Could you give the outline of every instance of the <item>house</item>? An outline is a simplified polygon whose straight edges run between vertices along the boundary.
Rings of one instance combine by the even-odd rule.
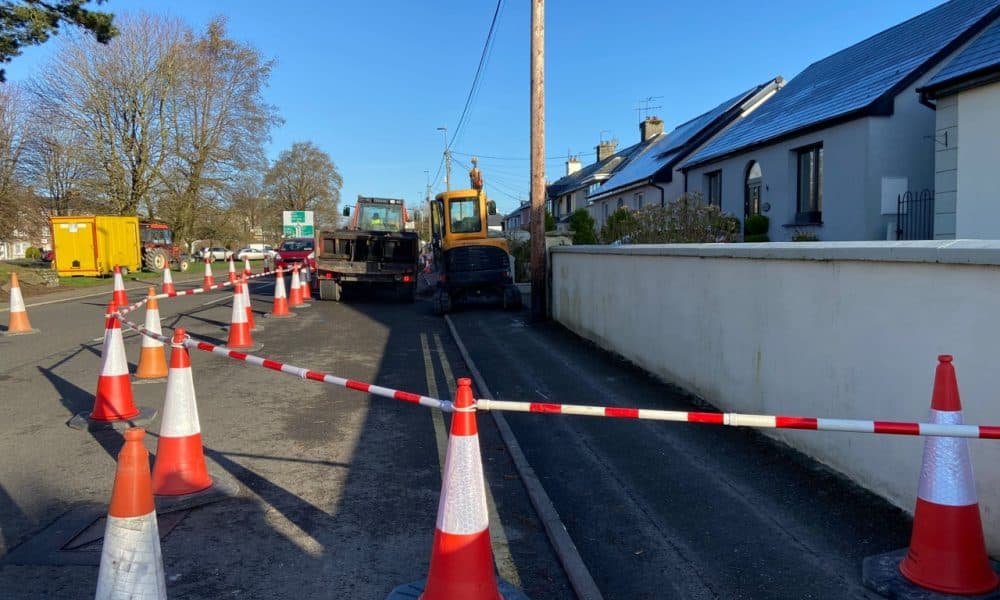
[[[729,99],[708,111],[678,126],[667,134],[658,136],[654,142],[644,147],[626,162],[618,166],[607,181],[591,190],[589,201],[595,208],[595,219],[599,214],[602,224],[608,213],[624,206],[638,209],[647,204],[664,206],[685,194],[684,177],[679,167],[682,161],[736,121],[747,116],[774,95],[783,86],[783,79],[779,76]],[[709,186],[706,200],[718,204],[717,188]],[[648,119],[642,129],[644,137],[648,131]]]
[[[487,224],[488,231],[499,232],[503,232],[503,224],[505,217],[501,214],[491,214],[493,215],[488,215]]]
[[[681,166],[688,190],[708,195],[718,193],[723,210],[744,218],[757,213],[769,216],[771,241],[784,241],[810,234],[821,240],[858,240],[897,239],[899,197],[934,186],[935,112],[921,101],[915,90],[927,84],[942,66],[997,18],[999,0],[952,0],[814,63],[790,80],[774,97],[688,158]],[[902,231],[903,238],[930,237],[929,230],[918,237]],[[914,204],[909,215],[921,208]]]
[[[505,232],[513,232],[521,230],[527,230],[530,222],[530,212],[531,206],[529,201],[521,201],[519,207],[513,210],[502,218],[502,230]]]
[[[997,191],[1000,187],[1000,172],[997,168],[997,150],[1000,137],[1000,21],[995,21],[992,25],[941,69],[919,92],[923,100],[936,108],[934,234],[935,239],[1000,239],[1000,205],[997,201]]]
[[[617,140],[601,140],[595,148],[596,157],[595,162],[583,168],[577,156],[570,156],[566,163],[566,175],[546,187],[548,209],[556,221],[558,230],[566,230],[569,218],[575,210],[588,207],[588,195],[600,186],[628,156],[639,148],[638,144],[620,152],[616,152]]]

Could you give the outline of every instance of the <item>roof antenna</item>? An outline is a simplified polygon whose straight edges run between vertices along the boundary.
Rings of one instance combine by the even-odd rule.
[[[640,105],[635,108],[638,117],[640,112],[644,113],[642,121],[649,117],[649,112],[654,109],[659,109],[663,106],[652,106],[651,103],[655,100],[661,99],[665,96],[656,96],[654,97],[649,97],[639,101]]]

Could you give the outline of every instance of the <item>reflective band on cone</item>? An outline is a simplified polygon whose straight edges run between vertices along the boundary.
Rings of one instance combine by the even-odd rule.
[[[10,279],[10,313],[8,327],[5,333],[11,335],[16,334],[35,333],[31,326],[23,299],[16,272],[11,272]]]
[[[231,315],[231,322],[227,344],[228,348],[239,349],[250,348],[254,346],[246,311],[243,300],[242,282],[237,281],[234,287],[233,298],[233,306]]]
[[[273,304],[271,313],[269,313],[271,317],[291,317],[295,315],[289,311],[282,269],[278,268],[275,279],[275,290]]]
[[[207,290],[210,286],[214,285],[214,279],[213,274],[211,269],[211,265],[208,258],[205,258],[205,272],[203,280],[203,288]]]
[[[169,372],[161,425],[152,475],[153,494],[173,496],[195,493],[211,486],[212,480],[208,474],[205,461],[189,352],[183,344],[187,334],[183,328],[177,328],[173,336]]]
[[[497,600],[501,598],[497,584],[491,548],[485,488],[470,378],[458,379],[458,384],[445,463],[429,572],[422,600],[441,600],[459,598],[466,600]]]
[[[169,294],[176,294],[176,290],[173,282],[171,273],[169,263],[163,268],[162,293]]]
[[[139,379],[158,379],[167,377],[168,373],[164,345],[159,339],[146,335],[142,335],[140,354],[135,376]],[[146,311],[145,328],[149,331],[156,334],[162,334],[156,289],[150,286],[148,300],[146,304]]]
[[[167,596],[155,507],[151,489],[150,473],[148,466],[149,454],[143,444],[144,429],[132,427],[124,432],[125,442],[119,454],[115,480],[102,545],[99,574],[95,598],[101,600],[128,598],[157,599],[165,600]]]
[[[297,264],[293,266],[288,303],[290,307],[296,307],[304,305],[299,274],[299,267]]]
[[[101,371],[98,381],[94,405],[89,418],[98,421],[118,421],[127,420],[139,415],[139,411],[134,404],[132,388],[123,341],[121,327],[117,317],[115,300],[112,300],[108,307],[105,336],[102,348]]]
[[[124,307],[128,306],[129,304],[126,291],[124,286],[122,274],[119,266],[115,264],[114,271],[113,298],[117,306]]]
[[[243,300],[249,326],[251,330],[256,330],[256,325],[253,314],[251,299],[249,292],[249,282],[244,275],[241,281],[243,292]]]
[[[991,568],[986,550],[972,467],[966,439],[930,436],[925,443],[910,545],[906,557],[898,568],[906,579],[920,586],[943,593],[968,595],[983,594],[997,588],[1000,580]],[[961,405],[956,376],[951,356],[941,355],[936,371],[930,416],[934,424],[962,424]]]

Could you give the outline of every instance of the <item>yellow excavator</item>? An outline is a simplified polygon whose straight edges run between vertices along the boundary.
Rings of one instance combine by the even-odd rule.
[[[469,172],[471,188],[444,192],[437,195],[431,205],[431,223],[435,265],[439,278],[433,301],[435,315],[444,315],[460,304],[487,303],[502,305],[505,309],[514,310],[521,308],[521,294],[513,280],[513,266],[508,243],[504,237],[489,236],[488,217],[497,213],[495,203],[487,198],[483,188],[483,178],[473,158],[473,167]]]

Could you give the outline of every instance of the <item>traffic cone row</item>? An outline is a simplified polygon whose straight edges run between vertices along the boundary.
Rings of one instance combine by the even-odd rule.
[[[37,331],[31,327],[16,272],[11,272],[10,279],[10,311],[8,327],[4,335],[19,335],[24,334],[37,333]]]
[[[287,318],[297,316],[290,312],[285,288],[283,270],[279,267],[276,272],[275,281],[275,288],[273,304],[271,313],[269,313],[270,317],[279,318]]]
[[[162,292],[166,294],[175,294],[176,290],[173,282],[171,273],[169,263],[164,267],[163,271]]]
[[[160,379],[168,376],[164,345],[160,340],[147,335],[142,335],[140,354],[135,376],[138,379]],[[152,333],[162,334],[158,304],[155,288],[150,286],[146,306],[145,328]]]

